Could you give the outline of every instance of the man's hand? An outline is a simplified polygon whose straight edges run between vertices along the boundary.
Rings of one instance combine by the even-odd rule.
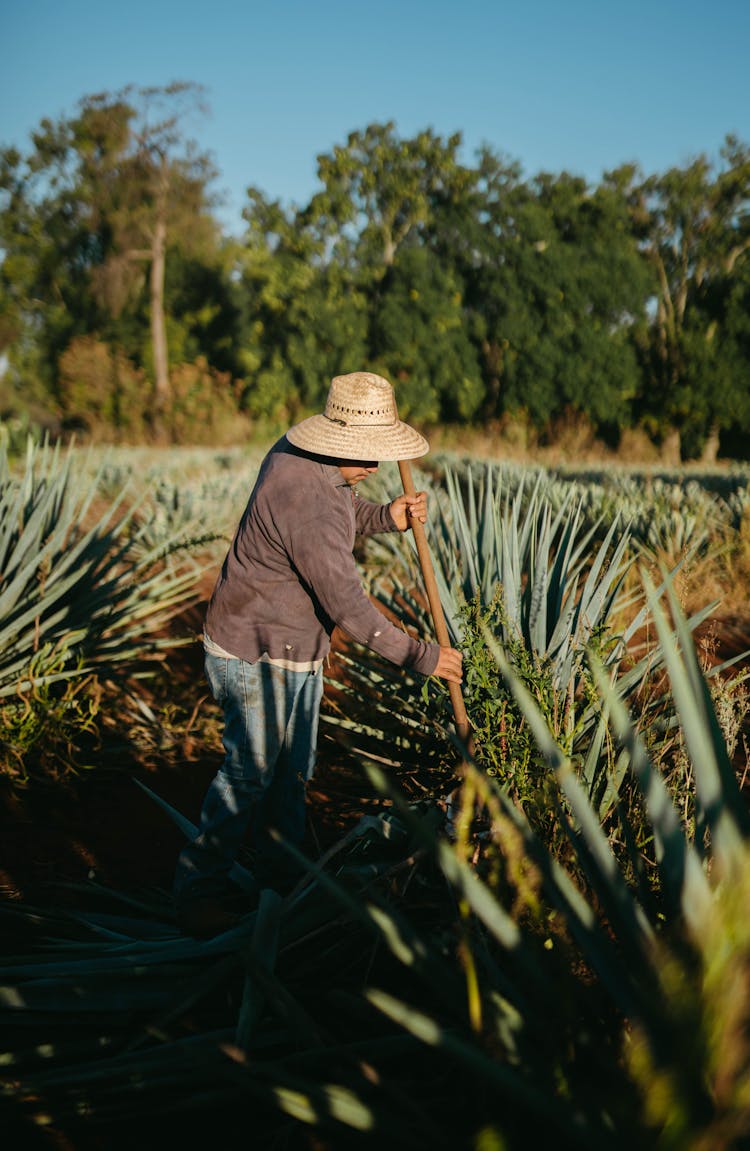
[[[438,662],[434,674],[450,682],[458,683],[462,683],[462,654],[458,650],[448,647],[441,647]]]
[[[411,520],[415,519],[424,524],[427,519],[427,494],[424,490],[412,496],[404,494],[394,499],[390,505],[390,513],[398,529],[403,532],[411,526]]]

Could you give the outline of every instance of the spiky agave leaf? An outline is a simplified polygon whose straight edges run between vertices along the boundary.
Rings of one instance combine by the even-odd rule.
[[[535,703],[497,647],[495,653],[560,784],[561,814],[567,820],[581,875],[588,876],[588,892],[577,891],[500,787],[467,762],[466,771],[486,800],[503,809],[523,835],[526,849],[539,868],[545,890],[580,950],[579,962],[595,974],[623,1014],[642,1048],[634,1061],[620,1065],[621,1078],[643,1091],[656,1125],[650,1133],[647,1115],[634,1113],[617,1131],[625,1143],[660,1138],[659,1123],[678,1132],[679,1146],[709,1145],[727,1126],[742,1123],[741,1068],[748,1063],[747,1049],[724,1054],[717,1038],[720,1018],[737,1025],[744,1007],[737,974],[750,955],[738,954],[729,985],[717,973],[717,964],[723,971],[741,934],[730,894],[738,886],[747,889],[748,841],[746,819],[738,810],[736,780],[728,774],[719,730],[706,711],[711,698],[695,657],[683,661],[670,627],[662,620],[662,642],[671,646],[666,663],[679,700],[679,711],[692,730],[687,747],[709,766],[695,768],[704,803],[713,799],[711,844],[724,876],[734,876],[735,883],[712,882],[673,806],[664,782],[653,767],[608,673],[599,665],[595,673],[618,740],[630,755],[656,841],[656,857],[664,898],[644,904],[626,878],[588,800]],[[495,889],[471,873],[453,845],[425,830],[422,840],[456,893],[491,935],[501,955],[499,965],[525,1007],[524,1023],[531,1026],[538,1001],[518,994],[519,956],[525,959],[529,946],[523,925],[507,922]],[[369,996],[386,1014],[424,1042],[474,1066],[476,1071],[502,1080],[508,1069],[493,1067],[480,1041],[451,1029],[437,1007],[418,1007],[379,991]],[[414,819],[384,773],[370,765],[369,771],[407,825]],[[471,935],[476,970],[488,981],[492,966],[481,962],[484,946],[479,936]],[[482,982],[481,997],[489,1027],[492,982]],[[689,628],[676,614],[675,625],[682,644],[690,644]],[[711,1086],[725,1076],[733,1086],[716,1094]],[[570,1120],[579,1100],[570,1095]]]
[[[697,853],[687,836],[676,811],[664,779],[651,762],[642,739],[621,698],[602,667],[594,659],[594,672],[598,687],[617,739],[627,750],[629,767],[636,779],[647,809],[654,837],[654,859],[659,871],[661,894],[672,922],[682,917],[693,938],[698,938],[705,927],[711,906],[711,889]]]
[[[688,625],[672,588],[668,587],[669,603],[675,626],[676,640],[672,638],[666,616],[657,603],[648,575],[644,573],[657,629],[660,636],[677,709],[691,762],[695,771],[698,818],[697,839],[700,850],[704,848],[703,834],[710,834],[712,853],[723,871],[730,876],[736,866],[744,866],[747,842],[750,837],[750,817],[743,801],[713,704],[710,691],[691,640]]]
[[[316,886],[308,886],[300,896],[279,902],[273,895],[272,952],[291,952],[293,977],[313,959],[310,1013],[284,976],[274,971],[262,915],[249,916],[243,926],[205,943],[173,937],[140,939],[140,928],[132,916],[107,916],[107,923],[120,928],[103,935],[96,930],[98,915],[75,916],[76,931],[85,937],[77,950],[61,949],[52,939],[35,953],[7,958],[0,968],[7,990],[0,1004],[5,1023],[25,1026],[36,1050],[19,1048],[0,1057],[8,1073],[3,1092],[31,1113],[43,1112],[55,1126],[77,1115],[88,1114],[104,1125],[121,1117],[210,1107],[222,1102],[239,1107],[247,1094],[324,1130],[331,1124],[358,1129],[364,1120],[395,1144],[415,1145],[396,1120],[408,1119],[409,1132],[419,1112],[407,1095],[392,1090],[383,1098],[366,1074],[370,1059],[402,1057],[404,1042],[397,1035],[335,1039],[335,1021],[319,1013],[314,990],[335,981],[338,959],[329,942],[345,926],[337,946],[346,967],[350,961],[353,922],[377,936],[390,917],[371,918],[358,892],[361,882],[355,869],[350,880],[342,858],[341,879],[334,881],[348,911],[342,922],[341,899],[321,898]],[[187,1040],[180,1033],[199,1025],[217,995],[225,1001],[228,981],[237,982],[245,968],[245,986],[236,1027],[213,1028]],[[394,925],[391,935],[402,957],[410,947],[417,966],[428,971],[415,938]],[[442,995],[450,993],[446,970],[436,971],[430,984]],[[96,932],[94,941],[84,933],[90,924]],[[55,915],[61,925],[67,917],[62,910]],[[45,1059],[34,1053],[45,1046]],[[423,1129],[432,1127],[425,1114]],[[335,1079],[349,1067],[341,1083]]]
[[[71,448],[63,458],[59,450],[30,445],[23,476],[12,479],[6,465],[0,502],[0,698],[7,698],[34,685],[87,675],[97,666],[111,668],[174,645],[176,641],[155,633],[194,596],[200,570],[177,571],[162,563],[166,549],[184,545],[184,537],[144,552],[139,546],[139,529],[136,521],[137,497],[125,509],[126,491],[122,491],[91,524],[87,524],[103,470],[90,476]]]
[[[493,613],[494,637],[514,662],[518,652],[540,681],[540,691],[554,692],[553,710],[564,716],[580,777],[603,819],[617,801],[616,779],[608,769],[607,742],[597,703],[592,703],[586,654],[593,641],[623,698],[636,694],[661,665],[660,647],[651,644],[643,654],[634,650],[635,639],[649,619],[650,604],[641,587],[628,587],[626,580],[636,559],[628,526],[615,515],[602,535],[602,523],[584,514],[584,497],[573,484],[561,485],[540,473],[530,487],[514,476],[514,490],[502,489],[502,473],[490,464],[477,472],[468,464],[460,480],[449,466],[445,472],[446,491],[433,488],[431,506],[435,509],[430,539],[440,593],[455,641],[460,645],[467,618],[461,606],[479,587],[481,604],[501,593],[503,611]],[[408,535],[385,538],[392,563],[375,575],[370,588],[389,613],[404,616],[422,634],[430,634],[431,625],[420,593],[414,546]],[[365,678],[373,660],[369,652],[355,652],[359,672],[357,688],[370,698]],[[688,556],[684,557],[665,575],[656,598],[663,596]],[[716,604],[709,604],[692,616],[687,625],[691,631],[708,617]],[[341,689],[356,707],[355,691],[345,685]],[[470,690],[466,696],[470,719],[474,702]],[[332,724],[347,724],[345,716],[333,716]],[[481,716],[474,716],[475,729],[481,732]],[[412,710],[403,703],[393,713]],[[648,706],[657,707],[657,696]]]
[[[710,1099],[704,1085],[724,1075],[738,1085],[739,1068],[750,1063],[750,1050],[734,1051],[727,1062],[710,1043],[714,1011],[735,1019],[745,1011],[735,992],[716,981],[713,991],[707,972],[725,964],[738,935],[737,908],[726,895],[735,886],[747,890],[750,853],[750,826],[712,707],[710,692],[691,642],[690,631],[674,594],[669,594],[676,638],[652,589],[648,589],[696,781],[696,793],[711,840],[697,850],[687,828],[680,823],[663,781],[656,773],[617,693],[600,667],[596,674],[620,740],[628,747],[654,834],[664,897],[643,938],[640,972],[652,986],[633,1018],[645,1045],[636,1068],[650,1067],[652,1076],[671,1086],[658,1097],[662,1117],[685,1131],[721,1130],[732,1110],[741,1103],[737,1094],[722,1091],[723,1103]],[[573,841],[586,849],[579,858],[615,931],[618,943],[625,946],[644,924],[646,911],[622,880],[617,863],[560,756],[533,702],[506,663],[504,670],[551,763],[562,771],[560,782],[575,823]],[[739,969],[750,960],[750,951],[734,965]],[[711,859],[717,863],[717,872],[710,881]],[[630,921],[620,913],[632,904]],[[681,941],[693,945],[686,955]]]

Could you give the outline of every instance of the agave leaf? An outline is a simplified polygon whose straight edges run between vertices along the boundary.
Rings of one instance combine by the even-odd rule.
[[[578,568],[575,559],[575,551],[576,535],[580,518],[580,503],[572,515],[567,521],[559,523],[559,513],[553,526],[552,539],[561,530],[560,542],[556,548],[550,572],[548,597],[549,601],[549,613],[554,628],[554,622],[563,610],[565,601],[571,597],[571,586],[577,586]],[[545,648],[549,646],[549,638],[545,634]]]
[[[9,957],[0,964],[0,973],[7,979],[51,978],[60,979],[71,977],[81,978],[91,975],[128,972],[135,967],[170,964],[235,950],[238,942],[246,938],[248,930],[252,925],[252,914],[242,925],[210,940],[200,941],[181,936],[162,941],[136,940],[125,943],[100,944],[92,958],[84,948],[83,958],[63,954],[59,959],[47,960],[34,956]]]
[[[405,917],[399,913],[395,907],[387,906],[372,899],[363,900],[362,893],[350,891],[346,885],[329,874],[319,865],[308,859],[291,844],[288,849],[294,858],[315,877],[318,885],[329,893],[351,916],[354,921],[363,924],[391,949],[397,959],[408,964],[424,978],[438,998],[454,1010],[461,1001],[460,990],[461,982],[451,967],[435,949],[427,946]]]
[[[615,533],[619,526],[618,518],[615,518],[601,543],[587,574],[582,593],[583,613],[588,618],[596,620],[600,617],[609,588],[622,575],[630,564],[623,564],[630,542],[629,533],[624,531],[607,565],[610,574],[606,580],[601,578],[604,568],[606,558],[610,550]]]
[[[619,794],[623,773],[615,773],[612,777],[603,777],[602,766],[602,755],[607,739],[607,719],[603,714],[595,715],[593,709],[588,710],[595,723],[581,768],[581,778],[586,787],[590,802],[594,805],[601,823],[603,823],[607,813]]]
[[[266,1000],[264,990],[259,985],[256,973],[259,967],[268,972],[272,972],[276,959],[279,942],[279,922],[281,898],[274,890],[266,889],[261,894],[251,942],[246,957],[246,970],[242,1000],[237,1026],[236,1041],[241,1050],[248,1050]],[[255,963],[250,963],[250,953],[255,959]]]
[[[246,1008],[244,997],[238,1024],[235,1042],[240,1050],[259,1049],[265,1040],[265,1035],[259,1025],[261,1011],[267,1004],[270,1014],[290,1030],[290,1036],[296,1044],[317,1048],[316,1054],[321,1058],[329,1044],[323,1037],[323,1032],[309,1013],[276,975],[263,948],[253,944],[243,957],[246,967],[246,988],[252,986],[252,1005],[247,1005],[248,1016],[252,1011],[252,1019],[242,1018]]]
[[[467,578],[473,586],[478,586],[481,578],[470,542],[477,537],[478,521],[473,483],[469,483],[469,502],[468,513],[460,497],[460,493],[454,474],[449,469],[445,477],[450,506],[452,528],[447,525],[443,514],[441,524],[443,541],[456,536],[457,548],[460,554],[465,557],[467,568]],[[445,551],[443,551],[443,562],[437,565],[442,574],[448,575]],[[452,569],[455,561],[451,553],[450,558]]]
[[[369,1001],[385,1015],[427,1045],[444,1048],[448,1053],[498,1090],[511,1097],[536,1119],[543,1116],[549,1127],[575,1139],[577,1147],[600,1151],[604,1130],[591,1130],[578,1120],[573,1110],[554,1097],[536,1088],[532,1082],[509,1066],[487,1056],[481,1049],[445,1028],[432,1017],[379,989],[371,988],[366,994]]]
[[[617,942],[634,961],[626,967],[616,961],[607,946],[592,947],[591,920],[577,922],[575,917],[569,915],[569,926],[579,939],[587,938],[587,952],[615,996],[637,1015],[643,1011],[642,992],[638,987],[641,970],[647,975],[647,966],[642,961],[649,955],[653,936],[653,930],[642,909],[622,877],[606,837],[592,808],[569,763],[555,741],[533,699],[511,668],[493,637],[488,636],[488,643],[532,730],[537,744],[555,773],[578,826],[578,835],[572,837],[573,846],[577,848],[581,865],[588,872],[613,924],[618,925]],[[585,851],[576,846],[579,834]],[[545,874],[551,878],[550,869],[545,867]]]
[[[706,680],[701,671],[688,627],[672,587],[668,588],[668,598],[679,646],[672,640],[665,614],[656,600],[652,584],[644,572],[644,579],[652,604],[652,610],[661,642],[680,721],[696,779],[696,800],[699,807],[699,821],[710,831],[714,855],[722,867],[730,874],[734,866],[742,866],[746,841],[750,833],[750,818],[741,797],[735,774],[731,765]]]
[[[529,650],[541,654],[546,653],[547,643],[547,603],[549,572],[549,555],[552,543],[550,535],[549,508],[544,508],[542,524],[536,544],[532,567],[529,574],[528,591],[529,603],[527,621],[524,633]]]
[[[191,821],[165,800],[154,792],[145,784],[136,778],[135,783],[147,794],[165,811],[188,840],[193,840],[199,834],[199,828]],[[251,872],[236,862],[232,868],[230,874],[231,878],[248,891],[257,892],[257,882]]]
[[[94,932],[112,940],[125,942],[134,939],[144,940],[149,939],[158,941],[174,937],[176,929],[169,923],[159,922],[141,917],[123,916],[99,912],[77,912],[71,909],[67,913],[69,918],[91,928]]]
[[[116,987],[92,980],[85,983],[77,979],[72,983],[59,978],[49,981],[25,981],[22,985],[0,986],[0,1010],[5,1013],[6,1021],[16,1012],[43,1014],[52,1020],[62,1015],[83,1016],[87,1014],[106,1015],[111,1019],[128,1012],[161,1009],[170,1001],[175,992],[166,972],[151,980],[143,976],[136,980],[119,979]]]
[[[652,765],[646,750],[619,694],[614,688],[599,664],[594,659],[593,667],[598,689],[608,709],[616,736],[627,749],[632,769],[642,794],[655,840],[655,855],[666,903],[672,916],[682,915],[695,939],[704,931],[712,908],[712,897],[709,885],[695,850],[686,837],[664,781]]]

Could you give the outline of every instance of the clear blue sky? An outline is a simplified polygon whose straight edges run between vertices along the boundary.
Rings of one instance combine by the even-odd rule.
[[[429,127],[441,136],[462,132],[464,161],[471,163],[480,144],[521,163],[525,175],[566,170],[596,183],[606,169],[634,160],[646,174],[684,163],[701,152],[715,159],[728,132],[750,144],[750,0],[387,0],[204,0],[0,0],[0,144],[29,148],[31,131],[41,119],[73,114],[82,95],[134,85],[164,85],[179,79],[204,85],[210,114],[189,124],[189,133],[212,155],[227,202],[221,216],[238,232],[245,190],[251,183],[286,204],[304,204],[318,187],[315,158],[371,122],[393,120],[401,136]]]

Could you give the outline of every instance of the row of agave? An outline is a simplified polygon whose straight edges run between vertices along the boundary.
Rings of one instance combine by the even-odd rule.
[[[658,645],[649,642],[650,614],[642,579],[634,575],[638,553],[627,521],[615,518],[607,528],[585,516],[585,494],[570,484],[563,499],[551,499],[545,476],[539,472],[528,487],[522,482],[503,485],[503,473],[491,465],[472,470],[467,464],[462,476],[446,468],[443,489],[435,492],[431,537],[436,577],[451,639],[463,648],[467,665],[466,696],[481,762],[487,767],[496,765],[502,746],[495,733],[509,697],[494,662],[488,659],[485,632],[489,630],[513,664],[515,672],[534,686],[537,701],[574,761],[603,822],[618,790],[606,755],[607,737],[589,667],[589,656],[593,648],[624,701],[636,698],[652,728],[657,721],[652,711],[664,710],[661,696],[645,691],[659,673],[663,658]],[[389,536],[371,552],[383,574],[372,590],[387,611],[396,612],[423,632],[430,624],[420,591],[416,551],[410,537]],[[656,598],[662,597],[692,553],[688,548],[672,570],[664,570]],[[692,631],[707,620],[718,603],[707,603],[687,621]],[[715,665],[709,674],[719,683],[730,664]],[[367,677],[367,666],[358,677],[361,688]]]
[[[195,515],[173,515],[165,523],[159,486],[120,477],[114,489],[110,463],[73,450],[29,441],[20,466],[0,442],[0,769],[13,778],[25,777],[32,747],[56,740],[64,747],[75,744],[77,729],[88,726],[95,718],[98,681],[139,670],[161,657],[177,641],[165,629],[170,620],[196,598],[198,579],[209,561],[186,562],[186,557],[203,555],[221,533],[214,525]]]
[[[16,1040],[5,1054],[5,1095],[22,1118],[74,1134],[100,1123],[110,1134],[129,1117],[204,1112],[247,1131],[247,1108],[318,1128],[327,1147],[375,1146],[516,1149],[540,1139],[564,1148],[645,1147],[699,1151],[750,1146],[748,1083],[748,815],[691,635],[701,617],[685,620],[666,571],[659,589],[643,584],[645,602],[635,603],[627,532],[593,530],[573,503],[555,511],[541,488],[506,496],[490,469],[475,482],[447,480],[445,492],[436,490],[431,535],[443,602],[456,640],[467,645],[467,704],[478,741],[472,754],[451,736],[443,698],[354,649],[346,656],[323,740],[359,758],[388,813],[365,820],[322,860],[304,860],[308,878],[284,902],[267,892],[245,926],[205,944],[178,935],[166,896],[87,890],[76,913],[6,906],[6,925],[27,948],[3,959],[2,1021]],[[693,818],[685,821],[653,756],[661,746],[628,707],[653,669],[665,669],[671,687],[655,710],[665,738],[679,724],[694,783]],[[554,834],[492,748],[501,720],[489,705],[504,692],[503,721],[526,727],[547,770],[533,781],[554,823]],[[373,591],[389,609],[428,629],[410,555],[373,553]],[[631,650],[646,615],[657,633],[643,657]]]
[[[529,487],[530,476],[543,485],[547,500],[555,511],[566,502],[574,484],[582,516],[588,524],[598,523],[605,530],[616,520],[627,523],[632,540],[647,552],[678,555],[686,548],[704,549],[716,543],[717,536],[736,530],[740,525],[750,502],[750,470],[742,466],[711,472],[636,471],[625,469],[552,469],[541,467],[530,468],[511,463],[488,465],[510,493]],[[431,468],[439,474],[452,473],[457,480],[472,482],[473,462],[444,453],[431,458]]]

